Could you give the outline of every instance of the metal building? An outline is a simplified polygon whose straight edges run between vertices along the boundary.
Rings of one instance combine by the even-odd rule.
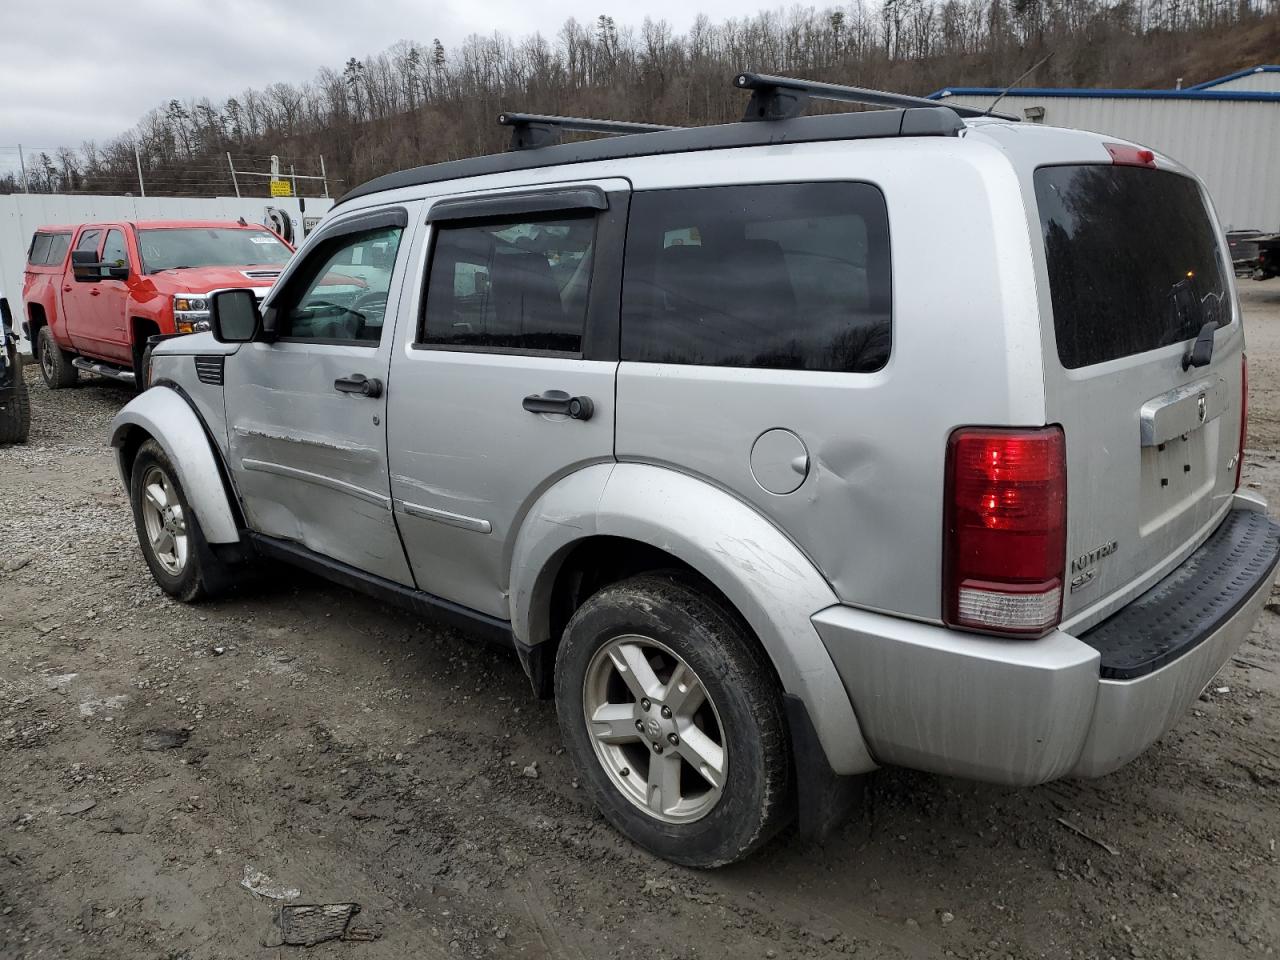
[[[1089,130],[1142,144],[1173,158],[1195,171],[1206,183],[1222,223],[1228,229],[1280,230],[1280,176],[1275,174],[1280,158],[1280,67],[1266,64],[1183,89],[1014,88],[999,102],[999,112],[1050,125]],[[948,87],[931,94],[929,98],[982,108],[989,107],[1002,91],[997,88]]]

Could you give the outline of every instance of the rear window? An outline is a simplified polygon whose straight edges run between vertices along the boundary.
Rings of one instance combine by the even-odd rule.
[[[860,372],[880,370],[889,357],[891,292],[887,209],[879,189],[866,183],[834,182],[696,188],[637,192],[633,197],[629,218],[623,291],[622,356],[624,360],[717,366]]]
[[[52,265],[59,265],[65,258],[70,242],[70,233],[42,233],[38,232],[34,235],[28,258],[28,263],[35,266]]]
[[[1230,296],[1216,234],[1196,182],[1172,172],[1122,165],[1045,166],[1035,171],[1034,182],[1046,253],[1058,355],[1064,368],[1079,368],[1145,352],[1195,338],[1205,322],[1226,325],[1231,319]]]

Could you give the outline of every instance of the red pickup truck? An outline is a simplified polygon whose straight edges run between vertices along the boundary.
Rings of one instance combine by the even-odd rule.
[[[218,289],[256,287],[265,295],[294,249],[269,228],[238,221],[148,221],[39,227],[32,238],[24,280],[24,330],[50,389],[70,386],[82,370],[133,384],[145,366],[149,338],[156,335],[184,334],[209,329],[208,297]]]

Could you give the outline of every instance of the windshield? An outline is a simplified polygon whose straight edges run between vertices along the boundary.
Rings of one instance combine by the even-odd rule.
[[[1205,323],[1225,325],[1231,321],[1229,290],[1215,231],[1195,181],[1176,173],[1129,166],[1071,165],[1037,168],[1034,181],[1046,252],[1056,340],[1062,366],[1074,369],[1148,351],[1195,338]]]
[[[266,230],[223,228],[140,229],[139,242],[144,272],[151,273],[184,267],[279,265],[286,263],[293,252],[275,236]]]

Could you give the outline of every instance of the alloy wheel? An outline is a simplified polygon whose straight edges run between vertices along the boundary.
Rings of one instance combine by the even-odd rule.
[[[625,635],[608,640],[592,657],[585,675],[583,693],[584,717],[596,756],[614,786],[636,806],[665,823],[689,823],[708,815],[722,797],[728,765],[728,744],[720,716],[701,679],[687,663],[668,646],[647,636]]]
[[[184,514],[173,483],[165,471],[153,465],[148,470],[143,479],[143,498],[141,506],[144,524],[152,553],[163,569],[172,576],[179,576],[186,567],[189,554],[189,543]]]

